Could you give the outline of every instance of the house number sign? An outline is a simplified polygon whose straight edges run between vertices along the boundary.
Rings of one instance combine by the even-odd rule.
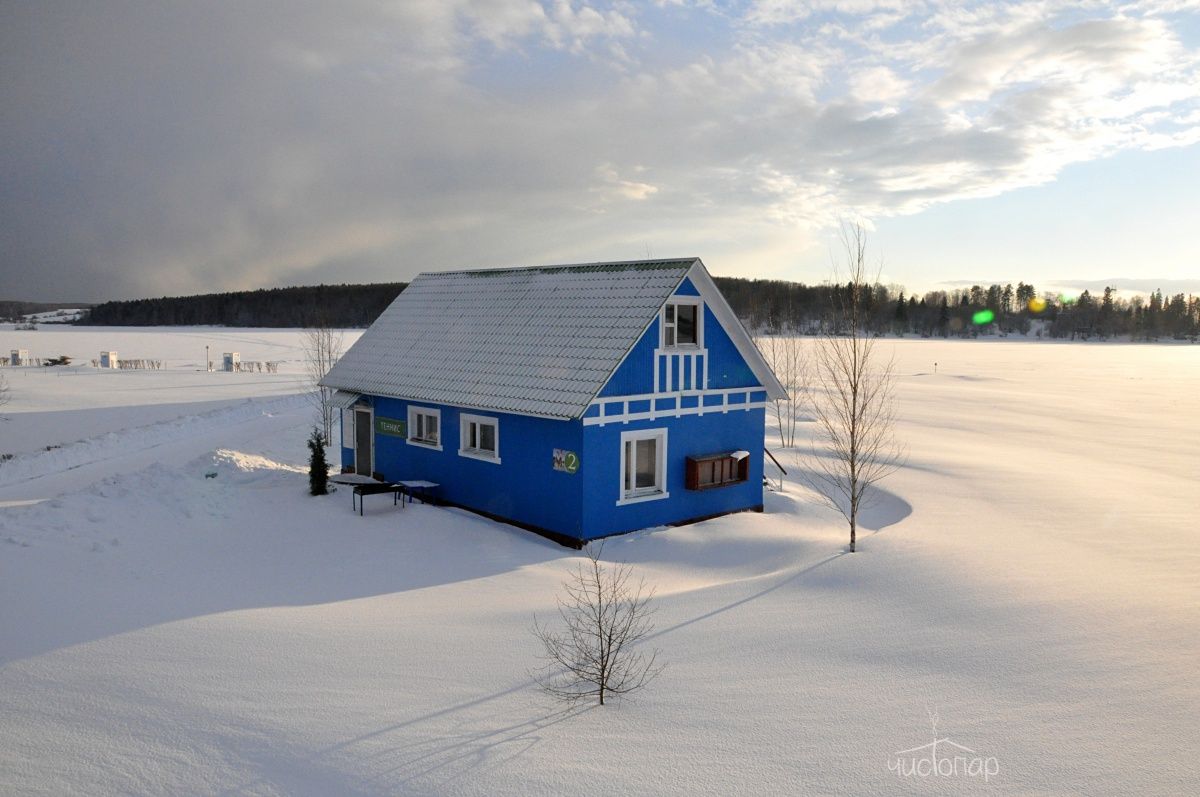
[[[574,474],[578,471],[580,464],[580,458],[576,452],[560,449],[553,449],[553,466],[554,470]]]

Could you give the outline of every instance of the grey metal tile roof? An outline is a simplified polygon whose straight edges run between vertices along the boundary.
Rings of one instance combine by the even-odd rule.
[[[419,274],[332,368],[321,384],[343,390],[491,410],[563,418],[579,417],[697,259],[696,258]]]

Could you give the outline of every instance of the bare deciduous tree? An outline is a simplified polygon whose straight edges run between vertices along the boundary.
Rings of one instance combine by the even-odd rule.
[[[342,332],[325,323],[319,322],[312,327],[305,329],[302,334],[302,343],[304,351],[306,375],[313,390],[312,394],[317,422],[324,435],[327,445],[332,438],[332,429],[336,408],[331,401],[335,390],[318,384],[342,355],[343,343]]]
[[[2,407],[9,403],[11,399],[11,392],[5,375],[0,373],[0,407]]]
[[[817,426],[812,454],[810,485],[847,520],[850,530],[850,553],[855,551],[859,511],[869,502],[871,487],[901,466],[905,455],[894,434],[894,362],[876,351],[876,340],[864,330],[864,307],[873,287],[867,280],[866,233],[859,224],[843,225],[841,239],[849,281],[836,295],[834,311],[817,346],[813,371],[814,381],[809,404]]]
[[[634,583],[630,565],[623,563],[604,564],[600,559],[603,545],[586,548],[586,559],[563,585],[565,595],[559,599],[559,614],[564,626],[561,631],[551,631],[534,620],[533,633],[542,645],[546,668],[534,677],[548,694],[568,702],[596,696],[603,706],[607,696],[627,694],[644,686],[661,672],[663,665],[657,662],[658,650],[641,652],[634,647],[654,631],[651,623],[653,590],[647,590],[644,581]]]
[[[781,439],[781,445],[788,448],[794,447],[800,418],[805,404],[803,396],[806,389],[806,379],[808,364],[802,341],[796,334],[761,335],[755,342],[774,373],[788,393],[788,398],[772,402],[772,410]]]

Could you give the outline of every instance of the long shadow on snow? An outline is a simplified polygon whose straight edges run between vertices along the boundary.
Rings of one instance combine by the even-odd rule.
[[[542,739],[531,733],[559,723],[595,706],[588,707],[538,713],[534,718],[515,724],[504,714],[506,724],[494,729],[483,729],[449,740],[443,739],[388,748],[384,755],[396,755],[400,760],[387,771],[373,775],[370,781],[379,782],[398,775],[402,786],[418,786],[411,781],[445,769],[443,783],[461,776],[468,771],[489,761],[487,754],[491,749],[519,742],[525,746],[508,754],[506,758],[520,757]],[[538,683],[532,678],[508,687],[375,729],[313,752],[305,764],[309,766],[354,747],[402,730],[473,709],[535,687]],[[786,573],[766,586],[734,601],[656,631],[644,641],[649,642],[747,605],[788,585],[846,555],[848,551],[844,548],[816,561]],[[265,778],[222,792],[226,795],[241,794],[264,784]],[[409,756],[404,753],[411,748],[421,748]],[[461,765],[452,771],[447,768]]]
[[[877,531],[900,522],[912,514],[912,505],[902,497],[877,485],[872,485],[864,497],[864,502],[859,511],[858,526],[864,530]],[[817,481],[818,473],[810,469],[798,469],[794,472],[798,482],[809,488]]]
[[[251,496],[212,518],[210,506],[168,498],[169,504],[137,504],[129,514],[114,513],[113,506],[140,498],[119,478],[87,492],[5,512],[0,518],[0,545],[4,546],[8,606],[0,606],[0,665],[122,633],[217,613],[273,607],[309,606],[395,593],[484,578],[542,562],[572,556],[574,552],[528,532],[458,510],[424,506],[394,507],[389,496],[367,496],[365,518],[351,511],[348,491],[314,500],[291,486],[287,497],[306,509],[304,523],[276,515],[269,502],[258,512],[253,511],[254,485],[242,485]],[[153,474],[137,474],[150,494],[160,487]],[[274,491],[262,485],[265,499]],[[177,470],[163,478],[180,478]]]

